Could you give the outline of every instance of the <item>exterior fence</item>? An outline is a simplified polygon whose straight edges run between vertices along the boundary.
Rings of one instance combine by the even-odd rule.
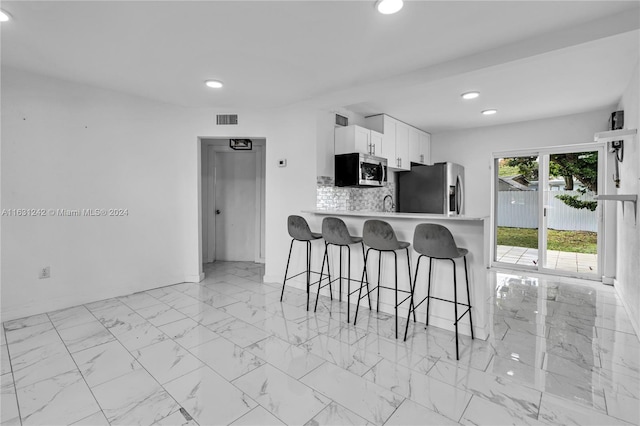
[[[521,228],[538,228],[538,191],[498,191],[498,200],[497,222],[499,226]],[[549,201],[547,206],[548,228],[558,230],[588,231],[597,232],[597,219],[596,212],[585,209],[575,209],[565,204],[554,196],[563,194],[572,195],[578,195],[581,200],[594,201],[594,195],[588,193],[583,195],[576,191],[549,191]]]

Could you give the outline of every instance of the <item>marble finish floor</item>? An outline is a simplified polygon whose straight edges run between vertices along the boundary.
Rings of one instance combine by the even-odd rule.
[[[456,362],[453,332],[411,323],[407,343],[393,339],[393,317],[362,308],[357,326],[346,323],[346,304],[321,297],[317,313],[305,311],[306,293],[287,286],[284,303],[279,302],[281,285],[261,282],[263,267],[251,263],[221,262],[206,266],[206,279],[200,284],[184,283],[3,323],[1,350],[1,425],[390,425],[524,425],[624,425],[640,423],[640,344],[617,296],[611,287],[579,284],[567,279],[550,279],[491,273],[496,292],[490,301],[492,314],[491,337],[486,341],[461,337],[460,360]]]

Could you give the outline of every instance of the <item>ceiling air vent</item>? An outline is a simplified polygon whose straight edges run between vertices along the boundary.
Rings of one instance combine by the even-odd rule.
[[[344,116],[337,114],[335,116],[335,124],[339,126],[348,126],[348,118]]]
[[[219,125],[237,125],[238,123],[238,115],[236,114],[220,114],[216,115],[216,124]]]

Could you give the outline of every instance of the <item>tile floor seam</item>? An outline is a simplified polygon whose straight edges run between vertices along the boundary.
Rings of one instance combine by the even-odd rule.
[[[5,329],[3,324],[2,330],[4,334],[5,340],[7,346],[7,350],[9,357],[10,369],[11,367],[12,382],[14,393],[15,400],[19,418],[20,423],[22,426],[22,416],[20,406],[18,399],[18,395],[13,366],[12,360],[9,349],[9,345],[6,334],[7,330]]]
[[[458,423],[460,423],[464,416],[471,403],[471,401],[475,398],[481,398],[475,394],[472,394],[471,399],[470,397],[464,409],[465,410],[462,410],[460,417],[456,420],[454,420]]]
[[[155,376],[151,374],[145,366],[141,363],[138,360],[125,345],[123,345],[121,341],[118,338],[118,337],[113,334],[109,328],[107,328],[121,347],[125,350],[140,367],[142,369],[148,373],[146,374],[149,374],[162,390],[174,400],[179,408],[183,408],[181,404],[177,401],[175,399],[164,387],[156,378]],[[103,414],[107,420],[107,422],[111,423],[109,419],[101,405],[95,396],[93,392],[93,390],[88,384],[75,360],[71,354],[70,354],[80,373],[92,394],[98,405],[103,413]],[[114,380],[119,379],[127,375],[132,373],[130,372],[124,374],[106,381],[95,386],[101,386]],[[146,345],[148,346],[143,346],[145,347],[152,346],[150,345]],[[133,311],[137,313],[137,311],[132,309]],[[160,420],[163,420],[159,418],[156,422]],[[186,373],[184,374],[189,374],[190,372]],[[94,315],[93,312],[89,311]],[[146,319],[144,320],[148,322]]]
[[[54,328],[60,339],[63,343],[68,353],[74,364],[79,375],[81,376],[84,383],[91,394],[94,400],[102,413],[108,421],[108,417],[106,415],[102,406],[97,399],[94,393],[92,388],[90,387],[76,362],[75,358],[73,358],[72,354],[64,341],[60,335],[58,331],[54,324]],[[62,373],[65,374],[67,373]]]

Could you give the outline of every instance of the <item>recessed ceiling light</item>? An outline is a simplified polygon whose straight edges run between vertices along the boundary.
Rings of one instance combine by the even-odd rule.
[[[219,81],[215,80],[208,80],[205,82],[206,86],[207,86],[211,88],[221,88],[223,87],[223,83]]]
[[[11,15],[3,10],[0,9],[0,22],[6,22],[10,20],[11,19]]]
[[[403,0],[378,0],[376,3],[376,8],[380,13],[385,14],[392,14],[396,13],[402,9],[403,5]]]
[[[474,99],[478,97],[479,97],[480,93],[476,91],[470,91],[472,92],[467,92],[462,94],[461,97],[466,100]]]
[[[493,109],[486,109],[488,110],[483,110],[481,113],[484,115],[492,115],[497,113],[497,110]]]

